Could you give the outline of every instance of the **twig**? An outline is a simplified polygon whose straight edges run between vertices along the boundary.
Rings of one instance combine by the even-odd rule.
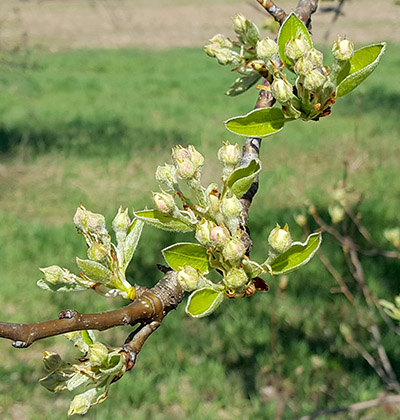
[[[278,6],[272,1],[268,0],[257,0],[258,3],[265,8],[265,9],[281,26],[287,16],[286,12]]]
[[[330,35],[332,26],[337,20],[340,15],[343,15],[342,9],[344,4],[347,0],[339,0],[339,5],[335,8],[326,8],[322,11],[326,12],[329,11],[334,11],[334,15],[330,23],[326,32],[325,32],[323,44],[326,45],[328,39]]]
[[[352,413],[356,412],[381,405],[388,404],[396,404],[400,403],[400,395],[390,395],[382,397],[372,400],[356,403],[345,407],[338,407],[330,409],[324,410],[318,410],[311,414],[294,420],[312,420],[318,417],[325,415],[335,414],[344,412],[348,413]]]
[[[311,29],[311,15],[316,12],[316,11],[318,7],[318,0],[299,0],[298,4],[294,12],[303,22],[310,31]]]

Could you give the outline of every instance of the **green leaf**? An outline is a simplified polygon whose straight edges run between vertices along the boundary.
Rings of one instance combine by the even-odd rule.
[[[40,279],[36,283],[38,287],[44,290],[52,292],[69,292],[84,291],[90,289],[90,286],[88,286],[76,283],[60,283],[54,284],[49,282],[44,279]]]
[[[192,243],[177,243],[162,250],[162,253],[167,263],[172,269],[177,270],[181,267],[188,265],[198,270],[204,274],[208,272],[210,267],[209,264],[209,257],[207,251],[205,247],[201,245]]]
[[[234,82],[230,87],[226,93],[227,96],[231,96],[232,97],[237,96],[243,93],[253,86],[260,78],[261,76],[257,73],[252,73],[254,74],[247,75],[237,78]]]
[[[274,260],[270,264],[272,271],[274,275],[285,274],[292,272],[308,262],[313,256],[320,246],[322,238],[321,233],[314,233],[310,235],[304,243],[297,242],[293,242],[291,246],[288,250],[281,254]]]
[[[263,108],[261,109],[256,109],[243,116],[235,117],[228,120],[225,123],[226,128],[233,133],[245,136],[264,137],[275,133],[281,130],[287,120],[282,112],[280,108]]]
[[[216,310],[223,300],[224,294],[222,291],[217,291],[210,288],[205,288],[194,291],[191,295],[190,294],[187,305],[185,309],[186,313],[192,317],[197,318],[201,318],[209,315]]]
[[[285,57],[285,48],[286,44],[290,39],[295,38],[299,38],[311,49],[313,46],[311,37],[306,27],[302,21],[293,13],[291,13],[284,22],[281,27],[279,32],[277,41],[279,49],[279,54],[283,63],[287,63],[288,67],[293,64]]]
[[[248,165],[244,167],[240,167],[233,171],[228,180],[227,185],[230,189],[232,193],[236,195],[239,198],[248,191],[254,179],[259,173],[261,170],[261,165],[259,159],[252,159]]]
[[[102,284],[108,283],[112,276],[112,272],[107,268],[101,264],[97,262],[90,260],[82,260],[77,257],[76,262],[79,267],[85,276],[94,281],[100,283],[104,283]]]
[[[135,219],[132,223],[128,230],[128,233],[125,240],[123,251],[123,258],[124,270],[128,266],[136,249],[138,243],[141,235],[144,224],[143,220]]]
[[[337,80],[337,89],[336,96],[338,97],[346,95],[354,89],[366,79],[375,69],[378,65],[386,49],[386,43],[383,42],[378,44],[370,45],[355,51],[353,58],[350,60],[339,74]]]
[[[156,210],[141,210],[143,211],[136,212],[135,215],[138,219],[142,220],[143,222],[151,225],[163,230],[171,231],[184,232],[189,232],[195,230],[195,227],[185,223],[182,221],[174,217],[166,215]]]

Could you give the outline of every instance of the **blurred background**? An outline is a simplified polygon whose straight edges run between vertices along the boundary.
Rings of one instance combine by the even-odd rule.
[[[108,310],[125,304],[119,299],[105,299],[93,294],[49,294],[36,287],[40,267],[57,264],[76,272],[74,256],[85,256],[85,242],[76,233],[71,219],[78,204],[105,215],[110,223],[120,205],[137,210],[151,205],[151,191],[158,189],[153,175],[157,166],[170,161],[171,146],[192,144],[206,156],[204,183],[211,182],[221,169],[215,155],[223,141],[242,142],[224,129],[223,120],[252,110],[258,93],[254,89],[234,99],[223,95],[236,76],[206,56],[202,48],[215,33],[232,34],[231,17],[240,12],[264,29],[263,36],[272,35],[277,28],[256,1],[179,0],[1,0],[0,7],[0,320],[15,322],[35,322],[56,317],[60,309],[73,308],[81,312]],[[198,321],[185,317],[183,304],[165,320],[163,327],[147,341],[134,370],[112,386],[110,398],[85,416],[97,420],[148,419],[295,419],[315,410],[341,406],[386,395],[388,387],[361,354],[354,341],[369,353],[375,352],[369,329],[370,322],[378,322],[384,347],[396,374],[400,375],[400,337],[391,331],[379,314],[372,321],[359,288],[349,272],[341,248],[325,233],[322,249],[354,296],[353,304],[338,289],[338,282],[318,258],[279,284],[279,279],[269,278],[270,292],[227,302],[211,317]],[[278,134],[264,140],[261,152],[263,167],[259,192],[252,206],[250,224],[254,246],[253,259],[264,261],[267,250],[267,236],[276,223],[289,224],[294,239],[303,240],[305,235],[292,216],[304,215],[313,230],[318,227],[306,213],[311,203],[330,224],[329,208],[335,186],[341,178],[346,162],[348,186],[365,197],[357,209],[376,246],[394,251],[393,245],[384,238],[383,230],[400,226],[399,123],[400,83],[400,6],[398,0],[345,0],[336,14],[340,1],[324,1],[312,20],[316,44],[327,52],[338,34],[354,40],[357,49],[372,42],[388,41],[388,49],[379,67],[361,87],[336,103],[331,116],[320,121],[289,125]],[[0,418],[7,420],[65,419],[70,394],[53,395],[36,383],[45,374],[41,361],[43,350],[56,351],[67,357],[77,356],[63,337],[36,343],[28,350],[14,350],[8,341],[0,341]],[[193,241],[193,237],[164,233],[147,226],[128,275],[131,281],[150,287],[162,276],[155,265],[163,262],[160,249],[178,240]],[[374,295],[391,301],[400,291],[400,259],[377,257],[362,259],[368,285]],[[399,419],[397,406],[385,406],[351,414],[337,414],[328,418],[347,419]],[[103,341],[120,346],[130,330],[122,327],[101,334]],[[297,2],[285,0],[277,3],[289,13]],[[353,340],[341,332],[341,325],[351,329]]]

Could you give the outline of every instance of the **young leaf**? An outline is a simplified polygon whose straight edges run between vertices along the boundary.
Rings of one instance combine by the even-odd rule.
[[[192,317],[197,318],[201,318],[209,315],[216,310],[223,300],[224,294],[222,291],[217,291],[210,288],[205,288],[194,291],[191,295],[190,294],[187,305],[185,309],[186,313]]]
[[[227,96],[231,96],[232,97],[237,96],[243,93],[253,86],[260,78],[261,76],[257,73],[252,73],[254,74],[247,75],[237,78],[234,82],[230,87],[226,93]]]
[[[270,264],[270,266],[274,275],[285,274],[289,273],[299,268],[310,260],[318,249],[321,243],[322,238],[321,233],[314,233],[310,235],[304,243],[297,242],[293,242],[289,249],[281,254],[274,260]]]
[[[141,235],[144,224],[143,220],[135,219],[132,223],[128,230],[128,234],[127,235],[124,243],[123,256],[124,270],[128,266],[136,249],[138,243]]]
[[[107,268],[101,264],[97,262],[89,260],[83,260],[77,257],[76,260],[78,266],[87,277],[97,283],[108,283],[112,276],[112,272]]]
[[[225,123],[226,128],[233,133],[245,136],[264,137],[275,133],[281,130],[284,124],[287,120],[282,112],[279,108],[264,108],[260,109],[256,109],[243,116],[235,117],[228,120]]]
[[[210,267],[209,264],[209,257],[207,251],[205,247],[201,245],[192,243],[177,243],[162,250],[162,253],[167,263],[172,269],[177,270],[181,267],[188,265],[198,270],[204,274],[208,272]]]
[[[302,21],[293,13],[291,13],[284,22],[281,27],[279,32],[277,41],[279,49],[279,54],[283,63],[287,63],[289,68],[292,63],[286,58],[285,54],[285,50],[286,44],[290,39],[295,38],[300,38],[306,45],[310,49],[313,47],[312,40],[310,35],[306,27]]]
[[[378,44],[370,45],[355,51],[353,58],[348,62],[344,68],[339,74],[337,80],[337,89],[336,96],[338,97],[346,95],[354,89],[366,79],[375,69],[378,65],[386,49],[386,43],[380,43]]]
[[[135,215],[138,219],[142,220],[145,223],[156,227],[163,230],[181,232],[187,232],[195,230],[194,225],[193,227],[176,218],[162,213],[156,210],[141,210],[143,211],[136,212]]]
[[[261,170],[261,165],[259,159],[254,159],[245,167],[240,167],[235,170],[230,176],[227,182],[227,185],[233,193],[239,198],[248,191],[254,179],[259,173]]]

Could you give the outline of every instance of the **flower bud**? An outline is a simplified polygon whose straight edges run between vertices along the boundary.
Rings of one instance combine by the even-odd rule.
[[[279,253],[283,253],[290,247],[292,243],[292,239],[287,225],[282,229],[278,223],[276,227],[272,230],[268,238],[268,242],[271,248],[275,251]]]
[[[286,56],[293,64],[301,57],[307,52],[308,48],[306,44],[299,38],[292,38],[286,43],[285,50],[285,54]]]
[[[294,70],[297,75],[305,76],[307,74],[314,68],[313,63],[309,60],[308,60],[306,56],[304,56],[300,58],[299,59],[294,66]]]
[[[44,274],[45,278],[45,280],[52,284],[63,283],[64,281],[64,271],[58,266],[54,265],[44,268],[40,268],[40,271]]]
[[[395,247],[400,248],[400,228],[393,228],[389,229],[386,229],[384,232],[384,237],[395,246]]]
[[[238,34],[239,38],[243,43],[248,44],[255,46],[259,38],[259,32],[257,26],[252,22],[248,20],[242,15],[238,14],[233,18],[234,30]]]
[[[248,282],[248,278],[244,270],[240,268],[231,268],[227,274],[224,278],[224,282],[225,282],[228,288],[234,289],[238,289],[242,287]]]
[[[196,169],[193,163],[189,160],[183,160],[185,161],[180,161],[176,163],[176,168],[178,177],[182,179],[188,179],[193,178],[196,172]]]
[[[191,158],[191,155],[189,151],[181,146],[177,146],[172,149],[172,161],[175,163],[179,161],[188,160],[192,159]]]
[[[304,227],[307,223],[307,217],[303,214],[298,214],[294,216],[295,221],[300,227]]]
[[[210,244],[211,232],[213,228],[213,223],[208,220],[204,219],[202,219],[201,223],[196,225],[196,232],[195,236],[199,243],[203,245],[208,245]]]
[[[333,224],[335,224],[341,222],[344,218],[345,212],[343,207],[339,205],[328,206],[328,211],[331,218]]]
[[[311,48],[305,55],[304,57],[311,63],[313,69],[317,68],[321,68],[323,65],[323,53],[315,48]]]
[[[309,90],[310,91],[314,91],[322,87],[326,81],[328,79],[320,72],[319,68],[314,70],[310,71],[306,76],[303,84],[305,89]]]
[[[350,41],[346,39],[341,40],[339,36],[337,41],[334,42],[332,49],[332,53],[335,59],[339,61],[348,61],[353,57],[354,53],[354,45],[353,41]]]
[[[234,238],[225,244],[225,245],[222,252],[224,259],[231,262],[238,262],[242,260],[246,250],[244,245],[243,244],[239,239],[235,238]]]
[[[187,265],[178,271],[177,278],[177,280],[182,289],[189,292],[195,290],[199,279],[199,275],[198,271],[194,268],[188,265]]]
[[[241,156],[241,152],[238,144],[231,145],[229,142],[224,142],[223,146],[219,149],[218,154],[218,158],[224,165],[231,166],[235,166],[240,162]]]
[[[232,48],[233,46],[232,42],[223,35],[221,34],[216,34],[210,39],[209,40],[211,44],[216,44],[224,48]]]
[[[89,353],[88,351],[89,358],[91,365],[96,366],[101,366],[106,362],[108,354],[109,353],[107,347],[103,344],[97,341],[92,344],[89,345]]]
[[[219,248],[223,247],[227,241],[229,237],[229,233],[226,228],[225,228],[221,226],[216,226],[211,230],[210,239],[213,246]]]
[[[94,213],[85,209],[82,205],[77,210],[74,216],[73,221],[77,229],[84,232],[88,231],[95,234],[107,234],[106,225],[105,219],[103,215]]]
[[[237,34],[241,35],[245,33],[246,27],[246,19],[242,14],[238,14],[232,19],[233,21],[234,29]]]
[[[276,55],[278,51],[278,46],[276,42],[272,39],[270,38],[264,38],[264,39],[257,42],[257,48],[256,46],[257,56],[258,58],[263,60],[266,61],[273,59]]]
[[[219,199],[216,195],[212,194],[209,194],[208,199],[209,197],[209,203],[211,211],[214,216],[218,214],[220,211],[220,207],[221,203]]]
[[[284,79],[275,78],[271,86],[271,90],[272,94],[277,101],[283,105],[289,104],[293,96],[293,88],[291,84],[286,80],[285,76]]]
[[[119,233],[126,232],[129,227],[130,223],[130,219],[128,213],[128,209],[125,209],[125,210],[121,207],[120,207],[117,214],[112,223],[112,227],[114,231]]]
[[[156,192],[158,193],[152,193],[153,195],[153,200],[156,207],[158,211],[165,214],[169,214],[173,213],[173,212],[176,207],[176,205],[173,196],[169,194],[165,193],[160,193]]]
[[[228,219],[237,218],[240,214],[242,210],[242,205],[240,201],[236,196],[231,196],[233,197],[229,198],[225,196],[222,200],[221,205],[221,213]]]
[[[176,172],[176,168],[172,165],[166,164],[163,166],[158,166],[155,175],[156,180],[160,183],[163,183],[167,185],[171,188],[177,183]]]
[[[55,371],[56,370],[61,367],[63,363],[61,358],[57,353],[45,351],[43,354],[43,361],[46,371],[51,372]]]
[[[105,245],[101,244],[97,242],[94,242],[88,249],[88,258],[93,261],[100,261],[108,255],[110,248]]]
[[[190,145],[188,146],[188,150],[191,156],[191,160],[195,167],[197,169],[203,166],[204,164],[204,159],[203,155],[198,152],[195,148],[194,146]]]

